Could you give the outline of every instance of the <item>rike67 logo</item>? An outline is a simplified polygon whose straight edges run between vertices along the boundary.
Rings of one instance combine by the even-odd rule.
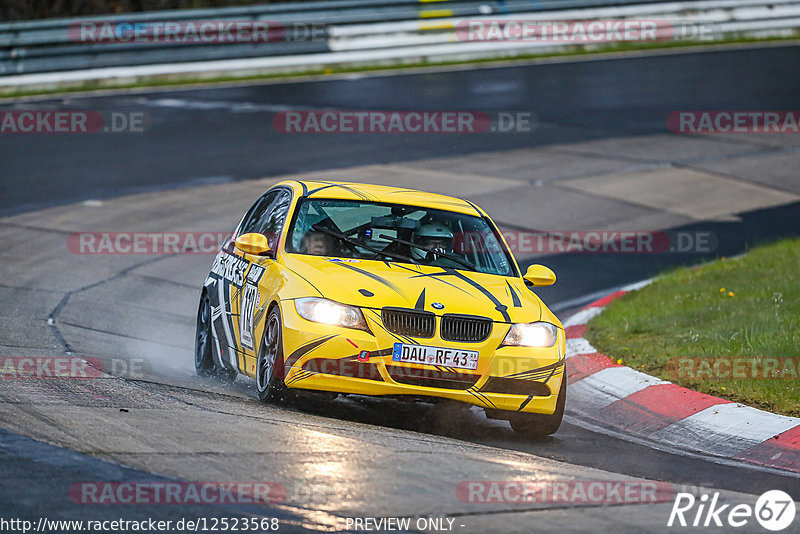
[[[718,505],[719,493],[714,493],[712,497],[707,494],[701,494],[698,499],[693,494],[681,492],[677,494],[666,526],[697,527],[727,527],[738,528],[748,524],[753,517],[764,528],[770,531],[781,531],[792,525],[796,514],[796,506],[791,496],[781,490],[770,490],[759,496],[754,506],[747,504],[738,504],[734,506],[728,504]]]

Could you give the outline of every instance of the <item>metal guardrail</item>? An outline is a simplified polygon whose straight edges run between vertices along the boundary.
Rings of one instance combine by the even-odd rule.
[[[405,0],[326,0],[320,1],[221,8],[150,12],[110,16],[0,23],[0,87],[4,76],[71,71],[72,80],[76,72],[109,71],[97,77],[127,76],[119,72],[122,68],[141,76],[145,70],[158,70],[162,76],[165,70],[156,65],[174,65],[177,72],[197,72],[208,66],[208,71],[241,69],[243,64],[232,67],[230,60],[249,60],[263,71],[268,63],[279,67],[372,61],[399,61],[416,58],[453,57],[479,57],[565,47],[570,43],[494,42],[463,42],[455,35],[458,23],[470,19],[508,20],[512,19],[547,20],[657,19],[675,25],[683,21],[707,26],[710,40],[734,34],[747,36],[796,35],[800,25],[800,0]],[[267,22],[281,25],[288,33],[278,42],[228,43],[121,42],[109,43],[77,43],[69,32],[71,25],[84,22],[137,23],[179,22],[186,23],[194,21]]]
[[[322,1],[207,9],[176,10],[106,16],[0,23],[0,75],[85,69],[114,66],[133,65],[316,53],[330,51],[326,41],[328,29],[333,26],[437,19],[453,17],[489,16],[536,12],[549,10],[622,5],[646,2],[659,3],[667,0],[494,0],[485,1],[465,0],[434,1],[413,0],[330,0]],[[319,32],[312,38],[290,38],[278,43],[181,44],[177,43],[75,43],[68,34],[70,25],[82,22],[185,22],[202,20],[225,21],[266,21],[279,23],[288,28],[317,26],[324,28],[321,36]]]
[[[525,13],[522,17],[517,14],[506,14],[494,15],[488,18],[501,24],[515,20],[536,21],[648,20],[656,24],[662,35],[668,35],[671,31],[673,40],[690,39],[692,29],[706,39],[711,40],[734,34],[746,36],[788,35],[800,29],[800,0],[696,0],[689,1],[591,7],[579,9],[563,9],[558,11]],[[453,17],[428,24],[412,21],[380,23],[331,27],[329,45],[333,51],[366,49],[372,47],[432,46],[460,41],[456,29],[460,23],[466,23],[470,18]],[[505,45],[514,48],[527,43],[510,42],[495,42],[494,46]],[[553,44],[541,41],[542,46]],[[682,30],[688,34],[681,36]]]

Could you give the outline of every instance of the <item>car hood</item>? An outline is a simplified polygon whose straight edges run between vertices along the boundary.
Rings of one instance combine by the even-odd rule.
[[[314,286],[322,296],[335,301],[356,306],[377,309],[387,306],[415,308],[436,313],[455,313],[485,316],[500,322],[531,322],[539,320],[554,320],[537,296],[525,286],[522,279],[446,268],[368,260],[352,260],[293,254],[284,254],[282,259],[285,266]]]

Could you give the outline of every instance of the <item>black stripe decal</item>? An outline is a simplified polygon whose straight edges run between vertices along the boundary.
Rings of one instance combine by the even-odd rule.
[[[445,284],[467,295],[471,296],[475,298],[474,294],[469,292],[458,286],[440,278],[438,278],[439,276],[452,275],[452,273],[446,272],[428,273],[426,274],[416,270],[406,267],[403,265],[398,264],[397,266],[404,269],[416,273],[417,275],[410,278],[425,277],[432,278],[437,281]]]
[[[308,191],[306,195],[307,197],[311,197],[314,194],[322,190],[329,188],[334,187],[334,185],[328,185],[320,187],[319,187],[315,189]]]
[[[237,352],[242,352],[239,347],[238,332],[234,327],[233,323],[232,300],[232,288],[236,288],[235,287],[230,280],[223,278],[223,294],[226,298],[226,302],[222,304],[223,313],[222,320],[225,321],[228,326],[233,344],[230,348]]]
[[[536,373],[546,374],[550,370],[554,371],[565,364],[564,360],[546,366],[504,376],[503,378],[515,378]]]
[[[529,381],[544,382],[551,377],[552,371],[549,373],[539,373],[511,378],[508,380],[524,380]],[[506,376],[502,378],[507,378]]]
[[[472,395],[483,405],[486,407],[489,407],[485,400],[480,397],[477,396],[472,390],[468,389],[467,388],[466,392]]]
[[[327,182],[319,182],[321,183],[328,184],[310,191],[307,196],[311,197],[310,196],[322,190],[329,188],[340,188],[344,190],[353,194],[363,200],[370,200],[371,198],[369,195],[355,188],[347,186],[342,184],[338,184]]]
[[[552,367],[548,366],[540,369],[534,369],[517,373],[511,376],[506,376],[502,378],[513,378],[525,376],[536,375],[542,375],[542,376],[550,374],[552,371]]]
[[[284,264],[283,267],[284,267],[311,285],[320,295],[324,295],[323,294],[313,283],[296,271],[290,268]]]
[[[511,322],[510,316],[507,312],[507,306],[503,305],[492,293],[475,281],[460,272],[453,269],[443,268],[443,272],[437,273],[421,274],[411,278],[426,277],[434,277],[446,275],[454,276],[466,282],[483,293],[495,306],[495,308],[503,317],[506,322]]]
[[[520,411],[528,405],[534,397],[533,395],[529,395],[521,404],[517,411]]]
[[[292,367],[294,363],[306,354],[331,339],[338,336],[334,334],[311,341],[295,350],[285,361],[284,366],[285,368]]]
[[[375,274],[343,262],[333,262],[334,264],[339,265],[344,268],[349,269],[364,275],[388,287],[403,297],[407,299],[407,296],[403,293],[401,289],[394,284]]]
[[[555,374],[557,368],[553,368],[552,372],[550,374],[544,381],[544,383],[547,383]],[[566,378],[567,377],[564,377],[564,381]]]
[[[419,344],[412,338],[406,336],[402,336],[394,333],[388,330],[382,323],[381,315],[377,311],[372,309],[367,309],[371,312],[377,317],[376,324],[381,327],[384,331],[396,339],[400,342],[415,344]]]
[[[495,308],[503,317],[507,322],[511,322],[510,316],[507,312],[507,307],[500,302],[492,293],[475,281],[463,274],[457,271],[454,271],[455,275],[460,279],[468,283],[483,293],[491,302],[495,304]]]
[[[415,273],[416,274],[424,274],[419,270],[417,268],[417,270],[407,267],[401,264],[399,264],[396,266],[404,269]]]
[[[425,290],[424,287],[415,305],[415,309],[420,310],[424,310],[425,306]]]
[[[437,204],[441,204],[459,207],[460,208],[466,208],[465,202],[454,202],[442,200],[437,200],[436,202]]]
[[[290,381],[285,384],[290,385],[310,377],[315,373],[308,371],[304,370],[295,374]]]
[[[508,281],[506,281],[511,294],[512,299],[512,303],[514,307],[521,307],[521,302],[519,297],[513,288]]]
[[[476,390],[475,389],[475,394],[481,397],[482,398],[491,405],[491,406],[496,408],[496,406],[491,399],[484,394]]]
[[[364,200],[372,200],[372,196],[367,193],[346,185],[340,184],[330,184],[336,187],[338,187],[355,195]],[[327,183],[326,181],[322,183]]]

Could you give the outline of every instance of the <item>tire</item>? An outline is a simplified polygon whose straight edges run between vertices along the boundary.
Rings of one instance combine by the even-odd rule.
[[[559,428],[564,414],[566,398],[566,376],[564,376],[557,400],[556,409],[552,415],[543,414],[515,412],[510,416],[509,421],[513,430],[517,433],[525,435],[529,437],[540,438],[554,434]]]
[[[284,400],[286,388],[283,378],[283,365],[284,361],[282,335],[282,324],[279,306],[274,306],[268,313],[257,359],[256,388],[259,400],[263,402],[274,402]]]
[[[237,372],[221,368],[215,363],[213,359],[211,342],[212,338],[211,325],[211,306],[208,294],[204,291],[201,297],[198,311],[195,341],[195,368],[198,375],[202,377],[216,378],[224,382],[234,382]]]

